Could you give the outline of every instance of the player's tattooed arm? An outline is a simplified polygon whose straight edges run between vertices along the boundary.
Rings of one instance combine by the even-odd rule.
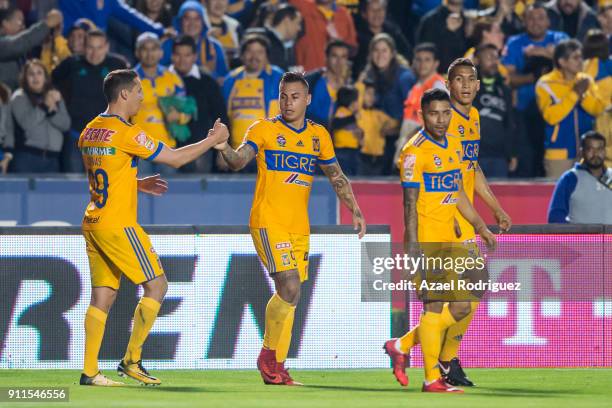
[[[496,249],[497,241],[495,237],[488,228],[486,224],[472,205],[462,187],[461,187],[459,191],[457,202],[457,209],[461,214],[474,228],[483,240],[489,249]]]
[[[404,223],[405,228],[404,235],[404,244],[415,243],[418,241],[418,216],[416,208],[419,194],[419,188],[404,188],[403,191]]]
[[[479,197],[481,197],[486,204],[493,213],[494,216],[501,231],[505,232],[509,231],[512,225],[512,221],[510,217],[503,209],[492,191],[484,174],[478,165],[477,165],[475,176],[475,190]]]
[[[337,162],[327,165],[320,165],[321,169],[328,178],[338,197],[341,201],[351,212],[355,229],[359,229],[359,237],[362,238],[366,232],[366,222],[354,196],[350,182]]]
[[[227,143],[223,145],[215,148],[219,150],[223,158],[226,162],[231,170],[238,171],[244,168],[256,155],[254,148],[250,145],[246,143],[244,143],[235,150]]]

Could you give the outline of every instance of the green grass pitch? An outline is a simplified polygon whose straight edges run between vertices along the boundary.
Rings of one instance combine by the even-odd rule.
[[[316,407],[350,408],[407,407],[448,407],[452,408],[505,407],[536,408],[587,407],[610,407],[612,403],[612,369],[469,369],[469,375],[479,386],[469,389],[462,395],[424,394],[420,392],[422,369],[409,369],[410,385],[405,389],[398,385],[389,370],[358,370],[292,371],[293,377],[308,385],[303,387],[264,386],[257,371],[225,371],[157,370],[152,373],[159,376],[163,383],[160,387],[143,387],[129,381],[129,386],[118,388],[85,387],[76,385],[80,372],[73,370],[0,370],[0,387],[16,386],[25,387],[69,387],[70,403],[0,403],[0,406],[31,407],[102,407],[106,408],[125,407],[262,407],[273,408]],[[114,372],[106,371],[113,379],[118,379]]]

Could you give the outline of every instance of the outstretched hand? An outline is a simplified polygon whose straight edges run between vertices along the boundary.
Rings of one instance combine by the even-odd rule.
[[[167,181],[161,178],[160,174],[155,174],[155,175],[143,178],[138,180],[138,191],[156,196],[160,196],[167,192],[168,188],[168,184]]]
[[[219,117],[215,122],[212,129],[208,130],[207,139],[213,140],[216,149],[221,150],[220,147],[226,148],[225,147],[229,138],[229,131],[226,125],[221,122]]]

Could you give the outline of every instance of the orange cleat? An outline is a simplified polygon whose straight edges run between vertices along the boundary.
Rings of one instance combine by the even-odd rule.
[[[443,378],[439,378],[439,379],[428,385],[424,383],[422,388],[422,392],[443,393],[464,393],[463,389],[456,388],[446,383]]]
[[[393,373],[397,381],[404,387],[408,385],[409,381],[405,371],[406,369],[406,359],[407,355],[402,353],[396,349],[395,345],[398,338],[394,338],[386,341],[383,348],[386,354],[391,358]]]
[[[265,384],[280,385],[284,383],[283,378],[281,374],[277,369],[277,364],[276,360],[275,351],[262,348],[262,349],[257,360],[257,367]]]

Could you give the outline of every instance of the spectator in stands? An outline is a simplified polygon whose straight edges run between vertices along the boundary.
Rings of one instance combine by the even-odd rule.
[[[40,59],[49,74],[60,63],[71,55],[67,39],[62,34],[61,22],[59,26],[52,29],[42,45],[40,52]]]
[[[586,36],[587,32],[591,29],[599,27],[596,14],[586,2],[581,0],[550,0],[546,5],[547,10],[550,21],[550,29],[565,32],[569,37],[579,39],[581,42]]]
[[[78,1],[70,0],[59,0],[60,9],[64,15],[64,35],[71,28],[78,19],[82,18],[86,18],[92,21],[101,30],[106,31],[110,17],[113,17],[126,25],[136,29],[140,32],[150,31],[155,33],[161,37],[167,33],[172,33],[173,30],[165,30],[163,25],[155,22],[128,5],[122,0],[82,0]]]
[[[594,79],[602,99],[607,105],[605,112],[597,117],[595,128],[600,133],[606,138],[606,165],[612,168],[612,60],[610,57],[610,50],[607,36],[601,30],[592,30],[588,33],[584,42],[583,51],[583,57],[586,59],[584,71]]]
[[[201,4],[196,1],[188,0],[180,7],[178,15],[174,18],[174,26],[179,34],[191,36],[196,42],[198,51],[198,65],[202,67],[205,71],[212,75],[215,79],[220,80],[226,76],[228,72],[228,66],[224,51],[221,45],[216,39],[210,38],[207,34],[208,27],[205,22],[205,10]],[[161,63],[166,66],[171,64],[172,47],[173,39],[168,39],[162,43],[164,54]]]
[[[546,124],[545,154],[544,163],[547,177],[556,179],[573,165],[577,155],[580,135],[594,128],[594,118],[604,111],[606,104],[601,98],[596,85],[591,77],[581,72],[583,67],[582,50],[581,44],[576,40],[566,40],[561,42],[555,47],[553,59],[555,70],[541,77],[536,85],[537,102]]]
[[[196,44],[192,37],[183,36],[176,39],[173,44],[172,64],[170,71],[179,74],[185,86],[186,94],[195,98],[197,105],[197,113],[189,123],[189,127],[191,135],[190,139],[182,142],[178,141],[177,146],[181,147],[190,144],[195,143],[206,137],[208,129],[212,128],[216,119],[220,118],[222,123],[229,123],[225,106],[222,102],[223,96],[220,87],[214,78],[201,69],[196,63],[197,59],[197,53]],[[192,163],[182,167],[179,171],[189,173],[210,173],[213,167],[214,159],[214,150],[213,148]]]
[[[59,172],[60,168],[59,158],[63,142],[63,133],[70,129],[70,118],[60,92],[52,88],[49,76],[44,66],[40,60],[29,60],[24,66],[20,78],[20,88],[14,92],[10,103],[10,107],[14,122],[14,141],[15,155],[12,170],[21,173],[48,173]]]
[[[326,44],[333,40],[341,40],[351,47],[351,54],[357,50],[357,36],[352,18],[348,10],[341,6],[336,6],[334,0],[288,0],[291,4],[298,8],[304,20],[304,28],[305,34],[296,43],[296,57],[298,65],[303,66],[306,72],[324,67],[326,60]]]
[[[60,26],[62,21],[62,16],[60,12],[56,10],[51,10],[47,15],[44,21],[39,22],[24,30],[24,21],[22,12],[14,7],[10,7],[7,9],[0,10],[0,81],[6,84],[9,88],[14,89],[18,86],[18,80],[21,66],[27,55],[36,47],[40,46],[44,42],[50,31]]]
[[[518,162],[516,155],[516,137],[517,132],[512,103],[512,96],[511,89],[506,85],[505,80],[499,71],[499,49],[493,44],[483,44],[476,49],[475,58],[480,81],[480,89],[474,102],[474,107],[479,110],[480,118],[480,132],[481,136],[478,163],[484,173],[488,177],[507,178],[510,172],[515,172]]]
[[[86,36],[85,54],[72,56],[64,60],[52,73],[53,83],[61,92],[66,102],[71,119],[71,127],[65,138],[62,154],[62,164],[64,172],[82,172],[84,168],[81,154],[76,145],[81,132],[88,122],[106,109],[106,101],[102,89],[103,80],[108,72],[118,69],[123,69],[127,67],[125,60],[109,54],[109,44],[105,32],[95,29],[88,32]]]
[[[206,15],[207,19],[206,24],[209,28],[208,35],[218,40],[225,51],[227,60],[231,62],[237,58],[240,44],[240,39],[243,30],[241,24],[235,19],[227,15],[228,5],[228,0],[203,0],[207,11]]]
[[[161,43],[156,34],[146,32],[139,35],[136,44],[136,56],[139,62],[134,69],[137,73],[142,85],[143,101],[139,112],[133,119],[134,123],[139,126],[148,134],[153,135],[168,147],[172,148],[176,147],[176,142],[167,125],[174,123],[187,124],[191,117],[179,112],[175,109],[171,109],[168,114],[164,114],[160,102],[160,97],[185,96],[184,84],[179,76],[159,64],[162,56]],[[139,165],[139,170],[145,173],[152,173],[159,172],[167,174],[177,172],[168,166],[158,166],[148,161],[142,161]]]
[[[353,60],[353,73],[354,79],[362,71],[367,62],[369,43],[375,35],[384,32],[388,34],[394,39],[399,53],[409,60],[412,58],[412,48],[411,46],[399,27],[394,23],[387,19],[387,8],[388,4],[387,0],[367,0],[362,2],[360,15],[355,16],[355,26],[357,31],[358,47],[357,53]]]
[[[270,63],[277,66],[285,71],[301,71],[302,67],[296,67],[295,42],[302,29],[302,18],[300,13],[294,6],[287,4],[283,4],[276,9],[271,18],[270,24],[260,28],[251,29],[247,32],[260,32],[265,35],[270,43]]]
[[[467,51],[464,56],[466,58],[473,59],[475,52],[478,47],[487,44],[494,44],[498,50],[503,50],[505,43],[505,36],[501,28],[500,22],[492,18],[480,18],[475,23],[472,33],[470,37],[470,41],[473,46],[469,49]]]
[[[269,44],[264,36],[257,34],[250,34],[244,37],[240,50],[240,54],[243,66],[235,69],[225,78],[223,85],[223,94],[226,102],[231,132],[230,143],[235,150],[242,142],[247,129],[254,122],[259,119],[275,116],[280,112],[278,104],[279,86],[283,72],[278,67],[268,64],[268,54]]]
[[[416,82],[409,92],[404,102],[404,107],[402,124],[396,150],[394,157],[394,164],[396,162],[403,147],[414,134],[418,130],[423,126],[422,119],[419,113],[421,98],[426,91],[432,88],[438,88],[446,90],[445,80],[437,71],[440,63],[436,46],[432,43],[423,43],[416,46],[414,50],[413,66],[413,70],[416,76]]]
[[[350,76],[349,55],[350,49],[349,45],[340,40],[336,40],[329,42],[325,50],[326,58],[326,67],[306,74],[306,79],[309,84],[309,88],[311,95],[311,102],[307,109],[306,116],[310,119],[328,128],[334,112],[337,92],[341,86],[349,84],[350,80]]]
[[[135,9],[152,21],[160,24],[164,27],[170,27],[172,24],[172,20],[173,16],[171,6],[166,0],[137,0],[135,3]]]
[[[12,153],[6,150],[6,146],[7,142],[12,142],[13,138],[12,131],[12,118],[9,104],[11,96],[11,90],[5,85],[0,82],[0,171],[2,174],[6,174],[9,164],[13,157]]]
[[[331,121],[331,134],[337,159],[345,174],[353,176],[357,174],[359,165],[359,155],[360,147],[363,137],[363,131],[357,124],[357,116],[359,109],[359,91],[353,86],[342,86],[337,93],[336,107],[333,119]]]
[[[261,2],[261,0],[229,0],[228,15],[233,18],[239,21],[243,27],[250,27],[255,16],[258,8],[258,6]]]
[[[516,0],[498,0],[494,6],[479,12],[480,17],[486,17],[493,18],[498,22],[505,37],[507,38],[511,36],[519,34],[524,31],[523,23],[516,10]]]
[[[607,168],[604,164],[606,141],[602,135],[591,130],[580,137],[580,153],[581,161],[575,165],[573,169],[566,171],[558,181],[552,196],[548,211],[548,223],[601,224],[612,224],[612,168]]]
[[[382,175],[385,167],[384,154],[386,140],[386,136],[396,134],[399,122],[392,118],[381,110],[375,107],[376,99],[376,91],[375,84],[366,80],[363,83],[363,104],[358,114],[357,124],[363,131],[363,139],[360,157],[359,170],[359,175],[376,176]]]
[[[72,55],[85,55],[85,44],[86,40],[87,32],[96,28],[94,23],[87,19],[79,19],[74,23],[73,27],[69,29],[67,38],[68,44],[69,49]]]
[[[377,101],[376,105],[392,118],[400,122],[403,115],[403,103],[415,82],[415,78],[406,61],[402,56],[398,54],[393,40],[387,33],[379,33],[371,40],[368,61],[366,67],[360,76],[360,83],[369,80],[375,84]],[[390,174],[395,168],[392,160],[395,152],[395,143],[398,138],[398,134],[388,135],[386,142],[384,159],[386,167],[383,172],[384,176]]]
[[[463,0],[447,0],[447,1],[425,15],[421,20],[416,33],[416,39],[415,43],[430,42],[434,43],[438,48],[440,60],[439,72],[444,73],[452,61],[463,56],[468,47],[467,39],[465,31],[466,27],[466,19],[463,8]]]
[[[603,31],[606,35],[608,39],[610,52],[612,52],[612,1],[608,1],[603,4],[599,9],[598,16],[597,16],[599,24],[600,24]]]
[[[526,32],[512,37],[508,39],[502,62],[508,70],[511,87],[516,89],[516,107],[521,125],[520,138],[517,142],[519,146],[518,156],[519,160],[517,175],[523,177],[544,176],[543,162],[544,130],[545,125],[535,100],[535,83],[538,78],[552,69],[552,58],[555,45],[560,41],[568,38],[565,33],[549,30],[550,24],[546,10],[541,3],[535,3],[527,8],[524,14]]]

